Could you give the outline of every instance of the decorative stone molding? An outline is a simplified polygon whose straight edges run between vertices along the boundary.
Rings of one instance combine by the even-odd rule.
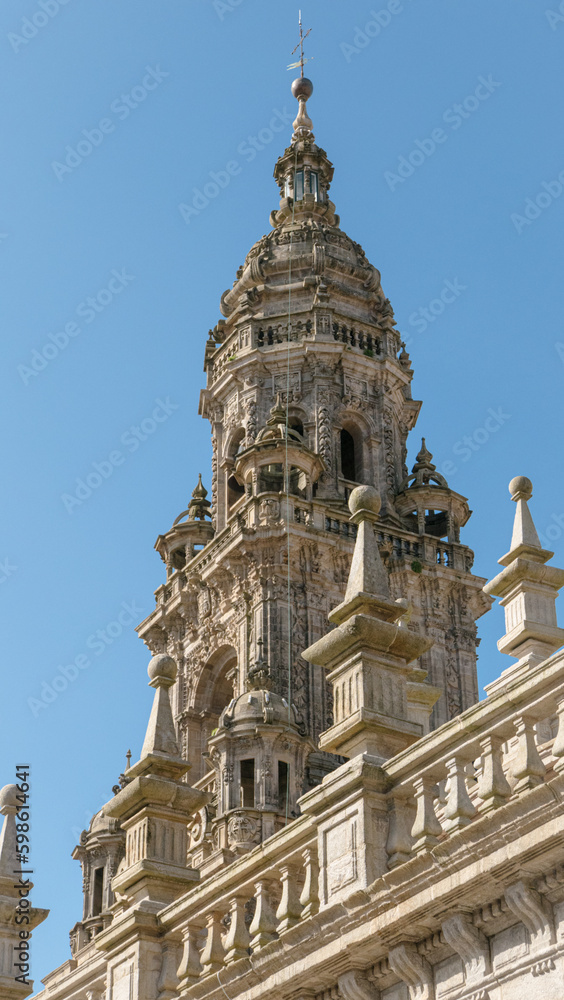
[[[489,944],[486,937],[472,922],[472,918],[466,914],[455,914],[442,922],[442,930],[445,940],[461,958],[464,964],[466,982],[468,986],[472,986],[489,974],[491,965]]]
[[[379,1000],[380,996],[380,990],[372,983],[367,979],[364,973],[358,970],[349,970],[339,977],[338,982],[338,991],[343,1000]]]
[[[424,957],[420,955],[415,944],[411,943],[403,943],[392,948],[389,953],[388,959],[391,970],[408,986],[411,1000],[434,1000],[433,974],[431,965]]]
[[[534,889],[528,886],[524,881],[520,881],[505,889],[505,899],[510,909],[527,928],[531,937],[531,949],[537,952],[553,945],[555,941],[554,927],[550,904]]]

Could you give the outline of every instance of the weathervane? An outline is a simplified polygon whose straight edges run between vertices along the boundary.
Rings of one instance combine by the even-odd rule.
[[[294,55],[298,48],[300,49],[300,57],[299,61],[292,63],[287,66],[287,70],[299,68],[301,77],[304,77],[304,65],[314,57],[304,58],[303,48],[303,44],[312,29],[308,29],[304,36],[302,25],[302,15],[300,9],[299,14],[299,26],[300,40],[292,51],[291,55]]]

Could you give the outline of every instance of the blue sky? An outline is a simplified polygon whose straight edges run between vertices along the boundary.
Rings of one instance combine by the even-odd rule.
[[[3,0],[0,21],[3,156],[0,218],[3,450],[0,596],[4,607],[4,662],[0,784],[13,781],[15,764],[27,759],[33,766],[35,905],[50,906],[53,914],[33,938],[35,981],[69,957],[67,932],[81,916],[80,870],[69,855],[89,817],[108,799],[129,747],[138,755],[152,699],[145,672],[149,656],[132,629],[153,608],[153,591],[165,577],[153,543],[185,506],[201,470],[209,487],[209,426],[196,415],[206,334],[219,318],[219,299],[253,242],[269,229],[268,215],[278,202],[271,168],[290,138],[294,108],[286,66],[296,40],[297,6],[284,0],[119,0]],[[555,1],[392,0],[388,3],[312,0],[303,11],[315,90],[309,106],[317,139],[336,165],[332,193],[343,226],[378,268],[415,365],[414,395],[425,403],[409,449],[412,464],[422,433],[453,488],[467,496],[474,513],[463,538],[476,551],[475,572],[491,578],[509,544],[513,511],[506,485],[514,475],[528,475],[536,486],[531,508],[545,542],[564,561],[560,404],[564,371],[562,248],[564,149],[561,141],[564,94],[564,17]],[[511,662],[496,651],[504,616],[498,607],[481,620],[480,683],[485,684]],[[40,697],[63,667],[69,681],[48,706],[34,714],[28,700]],[[179,204],[198,208],[184,219]]]

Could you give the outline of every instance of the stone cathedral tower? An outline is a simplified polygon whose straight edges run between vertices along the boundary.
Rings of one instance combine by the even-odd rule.
[[[274,176],[280,191],[280,207],[270,214],[271,231],[252,246],[231,287],[220,297],[222,317],[210,331],[205,348],[206,386],[201,395],[200,414],[210,421],[213,447],[211,503],[200,480],[188,507],[155,545],[168,570],[166,583],[156,591],[156,608],[138,629],[153,654],[170,653],[180,667],[171,698],[182,752],[192,766],[191,779],[204,787],[214,759],[207,746],[227,706],[246,692],[248,674],[263,657],[269,668],[269,689],[293,705],[294,723],[313,744],[332,720],[332,701],[324,670],[307,662],[299,655],[325,632],[328,611],[342,600],[356,533],[346,504],[351,491],[358,484],[374,485],[383,500],[376,530],[393,597],[408,595],[405,620],[413,631],[434,641],[418,662],[437,691],[419,695],[436,704],[430,722],[434,728],[477,701],[475,620],[491,606],[482,589],[484,580],[471,574],[473,554],[460,540],[460,530],[471,516],[466,499],[453,491],[435,469],[424,441],[409,475],[406,441],[418,418],[421,403],[411,397],[412,368],[377,271],[360,246],[343,231],[329,194],[334,169],[325,151],[316,144],[306,105],[314,87],[302,76],[292,86],[299,108],[290,145],[275,164]],[[303,790],[316,783],[336,760],[312,749],[298,778]],[[225,781],[232,780],[233,760],[223,760]],[[424,678],[422,670],[413,670],[413,681]]]
[[[269,234],[255,244],[222,301],[223,318],[209,335],[201,413],[211,422],[213,447],[212,500],[199,480],[188,507],[156,544],[168,570],[153,613],[138,629],[153,653],[148,669],[154,700],[139,760],[129,765],[73,853],[83,869],[84,916],[71,931],[71,957],[45,978],[41,1000],[524,1000],[562,998],[564,981],[564,651],[554,603],[564,578],[540,543],[528,505],[533,483],[522,475],[509,483],[516,510],[510,550],[498,561],[503,568],[488,584],[471,574],[472,554],[458,536],[470,513],[465,499],[449,489],[423,442],[410,475],[405,465],[406,439],[420,411],[410,392],[412,373],[377,272],[341,228],[328,194],[333,167],[315,142],[305,105],[313,86],[303,76],[292,87],[300,105],[291,144],[274,167],[282,198]],[[14,880],[16,787],[0,791],[5,821],[0,840],[0,996],[23,1000],[32,987],[9,989],[17,924]],[[501,598],[507,628],[497,647],[516,661],[487,687],[487,697],[477,705],[475,619],[489,607],[490,594]],[[46,911],[31,911],[31,928]]]

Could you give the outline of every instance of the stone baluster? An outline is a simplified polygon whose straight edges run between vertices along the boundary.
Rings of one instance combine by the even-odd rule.
[[[554,771],[558,773],[564,769],[564,699],[557,702],[556,714],[558,721],[558,728],[552,749],[552,753],[556,760],[554,764]]]
[[[157,992],[158,1000],[173,1000],[177,996],[178,978],[177,974],[178,960],[178,946],[176,941],[166,941],[163,945],[161,969],[157,986]]]
[[[503,738],[494,735],[490,735],[480,740],[481,758],[481,767],[478,782],[478,794],[481,800],[480,813],[485,813],[497,808],[505,803],[512,793],[504,773],[502,763],[502,754]]]
[[[435,783],[432,777],[425,776],[414,780],[414,795],[416,803],[416,815],[411,834],[414,840],[413,851],[418,854],[428,850],[438,843],[438,836],[443,832],[435,813],[433,802]]]
[[[388,799],[388,835],[386,845],[386,851],[388,855],[388,867],[391,869],[409,860],[411,856],[412,842],[410,831],[411,825],[407,802],[404,795],[395,794]]]
[[[526,716],[521,716],[515,721],[518,743],[511,769],[513,775],[517,782],[514,789],[517,793],[534,787],[543,781],[545,773],[545,766],[538,752],[536,743],[534,730],[535,720]]]
[[[224,950],[222,942],[222,928],[221,923],[222,915],[219,911],[214,911],[208,915],[206,944],[200,958],[203,976],[219,971],[224,966]]]
[[[295,865],[286,865],[279,866],[280,877],[282,886],[282,894],[279,906],[276,912],[276,917],[278,921],[277,932],[281,933],[293,926],[300,920],[301,908],[297,891],[297,869]]]
[[[305,919],[316,914],[319,909],[319,897],[318,890],[319,870],[317,858],[317,850],[306,847],[302,855],[304,861],[305,873],[305,882],[299,901],[302,906],[301,919]]]
[[[179,982],[178,990],[181,992],[197,981],[202,973],[202,968],[199,951],[197,944],[197,940],[200,928],[191,926],[184,929],[183,934],[183,948],[181,961],[177,971]]]
[[[256,904],[254,916],[249,929],[251,937],[250,946],[254,951],[259,950],[269,943],[277,938],[276,927],[276,919],[271,906],[272,890],[272,881],[264,878],[255,883],[255,898]]]
[[[447,780],[445,789],[446,799],[444,814],[445,818],[444,829],[449,832],[457,830],[469,824],[476,815],[476,809],[469,797],[466,783],[465,764],[460,758],[455,756],[446,761],[447,775]]]
[[[225,956],[224,960],[225,964],[230,964],[242,958],[248,958],[249,952],[250,936],[245,921],[245,909],[246,897],[240,896],[235,896],[230,903],[230,913],[231,923],[223,944],[225,952]]]

